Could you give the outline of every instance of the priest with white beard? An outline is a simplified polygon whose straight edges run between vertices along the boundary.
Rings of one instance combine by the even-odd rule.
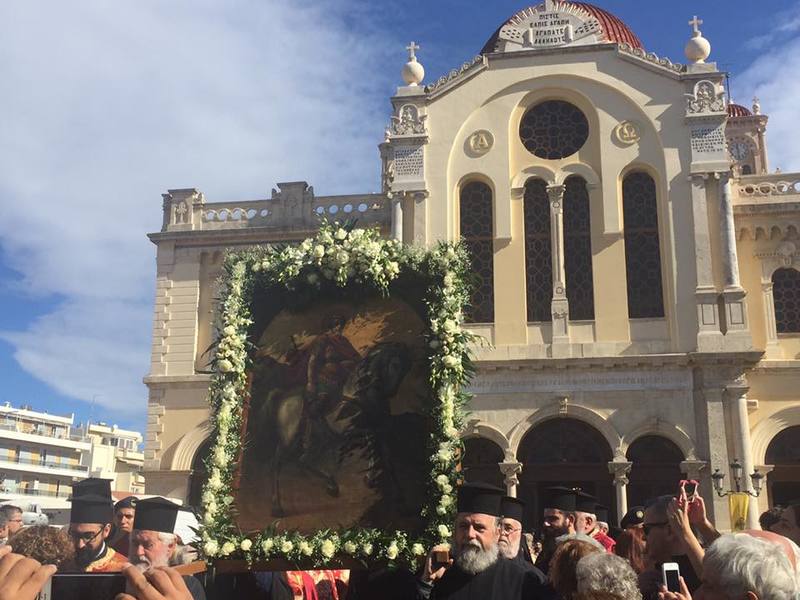
[[[452,546],[440,545],[434,547],[428,556],[423,574],[417,584],[417,599],[434,600],[464,600],[469,599],[492,600],[534,600],[545,597],[546,592],[539,578],[532,572],[525,569],[517,562],[501,557],[498,546],[501,530],[501,503],[505,492],[494,486],[478,483],[468,483],[459,488],[457,506],[458,512],[455,523]],[[435,560],[436,556],[448,549],[451,555],[446,564],[440,566]]]

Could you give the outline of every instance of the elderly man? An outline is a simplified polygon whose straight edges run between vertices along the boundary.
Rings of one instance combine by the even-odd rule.
[[[507,559],[518,562],[525,570],[531,571],[543,586],[546,579],[543,573],[534,566],[527,544],[524,540],[523,535],[524,503],[516,498],[505,495],[501,503],[501,511],[502,515],[500,536],[498,544],[501,556]]]
[[[747,531],[739,533],[723,535],[716,539],[705,553],[702,564],[703,568],[702,585],[695,596],[704,600],[795,600],[798,596],[797,565],[794,551],[786,541],[776,534],[762,531]],[[687,588],[685,582],[681,582],[682,593],[667,592],[663,587],[659,597],[663,600],[691,600],[691,594]]]
[[[129,559],[131,563],[143,570],[159,567],[177,566],[186,562],[184,550],[179,545],[175,531],[180,525],[180,515],[186,511],[178,505],[160,497],[155,497],[138,501],[130,541]],[[206,596],[202,586],[196,578],[184,575],[184,581],[194,600],[205,600]]]
[[[7,538],[9,538],[24,527],[23,516],[23,512],[21,508],[17,506],[8,504],[10,505],[3,505],[0,509],[5,517],[7,524]]]
[[[135,513],[136,503],[138,499],[134,496],[129,496],[117,502],[114,506],[114,516],[115,532],[109,544],[116,552],[126,556],[129,550],[130,540],[130,534],[132,530]]]
[[[433,548],[427,559],[423,574],[417,585],[417,598],[423,598],[459,600],[478,597],[482,600],[534,600],[543,595],[543,589],[538,579],[530,572],[525,570],[517,562],[500,558],[499,552],[501,501],[504,491],[486,484],[473,483],[462,485],[458,492],[457,511],[451,550],[452,558],[442,565],[434,561],[438,553],[446,550],[447,546],[440,545]]]
[[[117,554],[107,543],[107,539],[110,534],[113,517],[113,503],[110,492],[110,481],[91,478],[74,484],[68,534],[72,541],[75,551],[75,561],[79,570],[89,573],[107,573],[120,571],[127,562],[124,556]]]
[[[576,507],[575,511],[576,519],[575,528],[578,533],[583,533],[599,542],[608,553],[613,552],[615,541],[599,529],[597,522],[596,510],[598,505],[595,498],[588,494],[581,492],[576,492]]]
[[[535,566],[544,573],[548,572],[551,559],[555,551],[557,538],[564,535],[576,533],[576,513],[576,494],[574,490],[563,487],[552,487],[545,490],[543,517],[543,537],[542,550],[537,557]]]
[[[800,503],[796,503],[785,507],[781,513],[779,521],[772,526],[771,531],[784,536],[790,539],[796,544],[800,545]]]

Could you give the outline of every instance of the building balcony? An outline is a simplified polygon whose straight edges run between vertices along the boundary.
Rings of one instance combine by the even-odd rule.
[[[23,496],[25,497],[34,496],[50,498],[67,498],[71,496],[71,492],[69,489],[56,492],[45,490],[26,488],[8,488],[0,485],[0,498],[5,498],[8,496]]]
[[[11,440],[28,442],[35,445],[45,445],[70,448],[79,451],[89,451],[91,448],[91,442],[88,438],[81,436],[71,436],[65,435],[59,436],[49,435],[44,433],[28,432],[23,431],[19,425],[14,425],[5,423],[0,425],[0,440],[6,439]]]
[[[0,470],[4,469],[25,472],[43,474],[73,478],[84,478],[88,477],[89,470],[86,466],[52,462],[32,459],[16,458],[12,459],[8,458],[0,458]]]

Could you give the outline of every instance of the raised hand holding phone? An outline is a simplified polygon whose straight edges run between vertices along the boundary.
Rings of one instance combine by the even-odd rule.
[[[669,592],[680,592],[680,573],[679,564],[672,562],[663,563],[662,568],[662,573],[663,583]]]

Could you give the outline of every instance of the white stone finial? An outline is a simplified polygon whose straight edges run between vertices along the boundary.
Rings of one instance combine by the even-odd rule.
[[[761,107],[759,99],[756,97],[753,98],[752,110],[753,114],[757,115],[761,114]]]
[[[699,26],[704,22],[696,16],[687,23],[693,27],[692,37],[687,43],[685,47],[685,54],[688,60],[693,63],[704,63],[706,59],[710,56],[711,50],[710,42],[702,36]]]
[[[413,41],[411,41],[410,45],[405,48],[409,51],[408,61],[404,66],[402,70],[402,77],[406,84],[410,86],[416,86],[423,80],[425,72],[423,67],[418,61],[415,52],[421,48]]]

